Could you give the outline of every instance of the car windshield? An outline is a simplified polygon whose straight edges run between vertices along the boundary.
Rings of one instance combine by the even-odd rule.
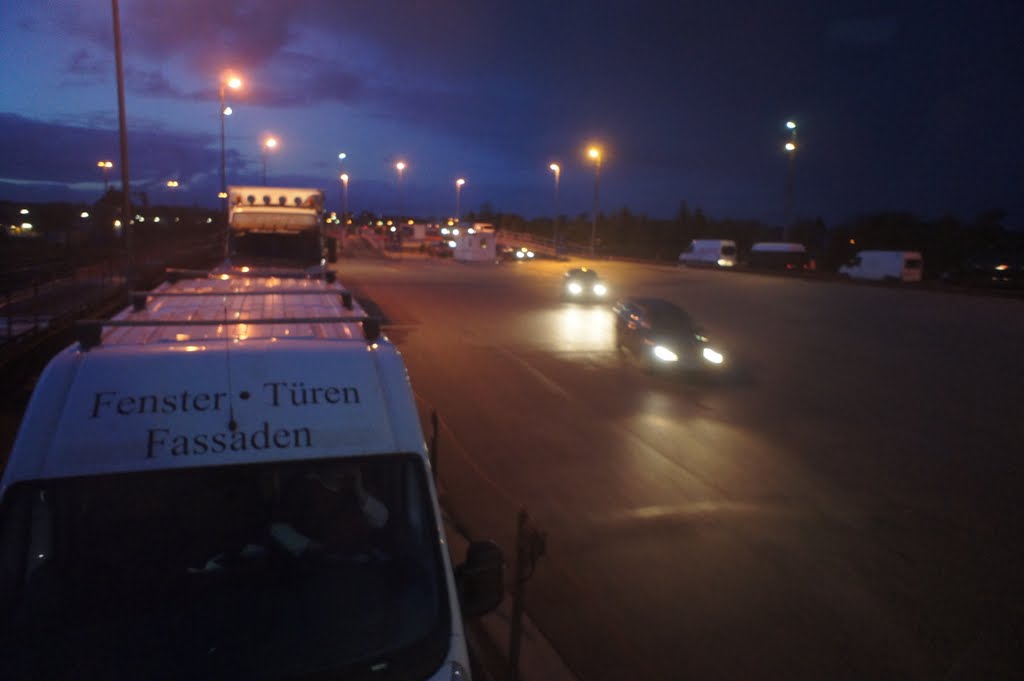
[[[583,270],[579,269],[570,271],[567,276],[572,279],[583,280],[587,280],[589,281],[598,279],[596,272],[592,270]]]
[[[211,678],[281,679],[330,670],[332,678],[362,678],[375,669],[374,679],[425,678],[443,662],[450,628],[438,539],[422,464],[417,457],[394,455],[327,464],[317,462],[213,468],[59,480],[13,488],[4,508],[1,652],[7,678],[90,678],[94,679]]]
[[[687,334],[695,332],[696,326],[692,318],[682,309],[672,306],[652,306],[647,313],[653,330],[669,333],[682,333]]]

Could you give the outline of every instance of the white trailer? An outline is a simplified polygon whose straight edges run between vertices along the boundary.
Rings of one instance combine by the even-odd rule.
[[[854,279],[882,281],[918,282],[922,280],[923,266],[922,254],[917,251],[898,251],[867,250],[859,252],[846,264],[839,268],[839,274]]]
[[[451,240],[455,243],[453,254],[455,260],[467,262],[494,262],[497,256],[497,248],[496,233],[492,226],[482,223],[476,223],[472,225],[461,225],[452,229]]]

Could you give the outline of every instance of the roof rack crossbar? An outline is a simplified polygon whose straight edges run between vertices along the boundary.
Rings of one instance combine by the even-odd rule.
[[[280,295],[337,295],[349,292],[345,290],[327,289],[280,289],[282,290],[222,291],[198,291],[194,292],[180,291],[168,291],[164,292],[154,291],[134,291],[132,295],[143,295],[151,298],[166,297],[197,297],[208,296],[212,297],[235,296]]]
[[[335,317],[303,317],[254,319],[200,320],[192,319],[176,320],[79,320],[76,324],[76,334],[82,349],[87,351],[101,344],[102,340],[102,331],[104,327],[167,327],[214,326],[293,324],[299,323],[320,324],[349,323],[361,323],[364,339],[369,344],[373,344],[381,338],[381,319],[368,316],[337,316]]]
[[[363,316],[330,316],[264,318],[242,319],[233,318],[223,319],[192,319],[172,320],[168,319],[132,320],[117,319],[111,320],[78,320],[77,325],[82,327],[150,327],[187,326],[250,325],[300,324],[359,323],[369,321],[380,321],[364,314]]]

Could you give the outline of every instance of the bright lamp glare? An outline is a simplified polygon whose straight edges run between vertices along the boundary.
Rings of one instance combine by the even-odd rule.
[[[595,284],[593,290],[596,295],[600,296],[604,296],[607,292],[607,287],[602,284]]]
[[[659,345],[654,347],[653,352],[654,356],[661,361],[670,362],[674,362],[678,361],[678,355],[672,351],[662,346]]]
[[[702,351],[703,358],[714,364],[722,364],[724,360],[724,356],[711,348],[705,347]]]
[[[573,295],[578,295],[582,293],[583,288],[579,283],[575,282],[570,282],[567,287],[569,292]]]

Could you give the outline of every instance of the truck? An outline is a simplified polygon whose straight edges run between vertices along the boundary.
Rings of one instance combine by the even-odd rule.
[[[737,261],[737,248],[735,242],[731,240],[713,239],[698,239],[692,241],[685,251],[680,253],[678,260],[679,264],[691,266],[706,266],[727,268],[735,266]]]
[[[855,279],[882,281],[917,282],[922,281],[923,265],[922,253],[915,251],[863,250],[858,252],[851,260],[839,268],[839,274],[844,277]]]
[[[206,275],[178,271],[154,290],[134,293],[130,305],[109,319],[80,321],[77,341],[50,360],[35,386],[0,482],[0,650],[5,678],[181,679],[186,678],[349,678],[447,680],[470,678],[463,620],[495,608],[503,592],[502,553],[494,542],[473,541],[458,568],[449,554],[430,458],[404,359],[374,320],[333,276],[225,265]],[[271,228],[261,217],[249,224]]]
[[[320,189],[304,188],[256,186],[229,186],[228,191],[228,248],[226,253],[228,262],[260,267],[300,267],[314,274],[322,272],[326,262],[335,262],[337,255],[337,241],[326,236],[324,226],[324,192]]]

